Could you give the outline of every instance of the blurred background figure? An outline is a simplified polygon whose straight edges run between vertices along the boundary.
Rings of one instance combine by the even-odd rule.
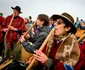
[[[82,36],[85,31],[85,23],[82,18],[80,22],[78,16],[75,23],[76,24],[74,24],[77,29],[77,31],[75,35],[76,35],[77,39],[78,39]]]
[[[0,16],[3,16],[3,13],[0,13]]]
[[[77,29],[78,28],[81,22],[79,20],[79,16],[78,18],[77,16],[76,21],[74,25]]]
[[[33,23],[32,16],[29,16],[29,23],[32,24]]]
[[[3,13],[0,13],[0,57],[2,54],[2,52],[4,48],[4,35],[3,28],[3,24],[5,20],[4,16],[3,18]]]
[[[28,18],[24,18],[26,29],[27,31],[29,29],[32,24],[31,25]],[[33,34],[33,28],[29,31],[29,34],[32,38]]]
[[[49,25],[51,29],[55,26],[53,24],[54,22],[52,16],[49,18]]]

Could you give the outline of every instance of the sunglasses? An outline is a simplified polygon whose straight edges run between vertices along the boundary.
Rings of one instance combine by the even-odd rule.
[[[56,19],[58,20],[54,21],[54,23],[59,24],[60,24],[64,23],[64,21],[60,19]]]

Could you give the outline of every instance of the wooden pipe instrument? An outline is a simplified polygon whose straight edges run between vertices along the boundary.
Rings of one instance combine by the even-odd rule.
[[[53,33],[54,31],[54,27],[50,32],[41,46],[39,50],[42,51],[49,39]],[[33,65],[35,61],[34,57],[33,59],[26,69],[26,70],[30,70],[30,69]]]

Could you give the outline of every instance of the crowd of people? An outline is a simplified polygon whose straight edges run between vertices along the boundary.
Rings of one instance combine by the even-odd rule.
[[[84,34],[85,28],[85,23],[83,19],[79,20],[78,16],[76,19],[76,21],[74,21],[74,18],[69,14],[65,12],[59,15],[56,13],[49,17],[48,15],[42,13],[37,16],[36,21],[32,21],[32,17],[31,16],[24,18],[19,15],[22,13],[20,6],[16,6],[14,7],[10,7],[13,9],[13,13],[5,18],[3,17],[3,13],[0,13],[0,55],[2,58],[0,64],[4,63],[4,58],[5,60],[9,59],[13,59],[17,61],[20,61],[25,62],[26,65],[29,65],[34,57],[35,61],[35,65],[32,66],[30,70],[84,70],[85,68],[85,40],[84,36],[78,43],[78,39]],[[22,66],[14,66],[18,64],[17,63],[15,64],[12,63],[5,68],[3,69],[9,70],[13,70],[18,69],[25,70],[27,66],[23,69]],[[22,58],[22,57],[21,53],[24,53],[22,54],[27,55],[23,52],[21,52],[22,49],[22,48],[28,53],[32,54],[29,59],[24,60],[26,61],[21,60]],[[48,41],[41,52],[39,49],[45,40],[53,29],[55,29],[54,30]],[[26,35],[26,31],[34,24],[35,24],[30,30]],[[21,43],[17,44],[18,40]],[[29,57],[28,55],[27,57]]]

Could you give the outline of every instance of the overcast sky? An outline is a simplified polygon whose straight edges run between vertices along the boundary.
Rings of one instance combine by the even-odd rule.
[[[66,12],[70,14],[74,17],[75,20],[77,16],[78,17],[81,19],[84,19],[85,21],[85,0],[1,0],[0,3],[0,12],[4,12],[3,13],[5,17],[11,14],[12,14],[12,10],[11,7],[15,7],[17,5],[21,7],[21,11],[24,13],[19,15],[22,16],[24,19],[24,17],[28,17],[30,14],[32,17],[34,21],[38,15],[39,14],[43,13],[48,15],[49,17],[54,14],[60,14],[64,12]]]

